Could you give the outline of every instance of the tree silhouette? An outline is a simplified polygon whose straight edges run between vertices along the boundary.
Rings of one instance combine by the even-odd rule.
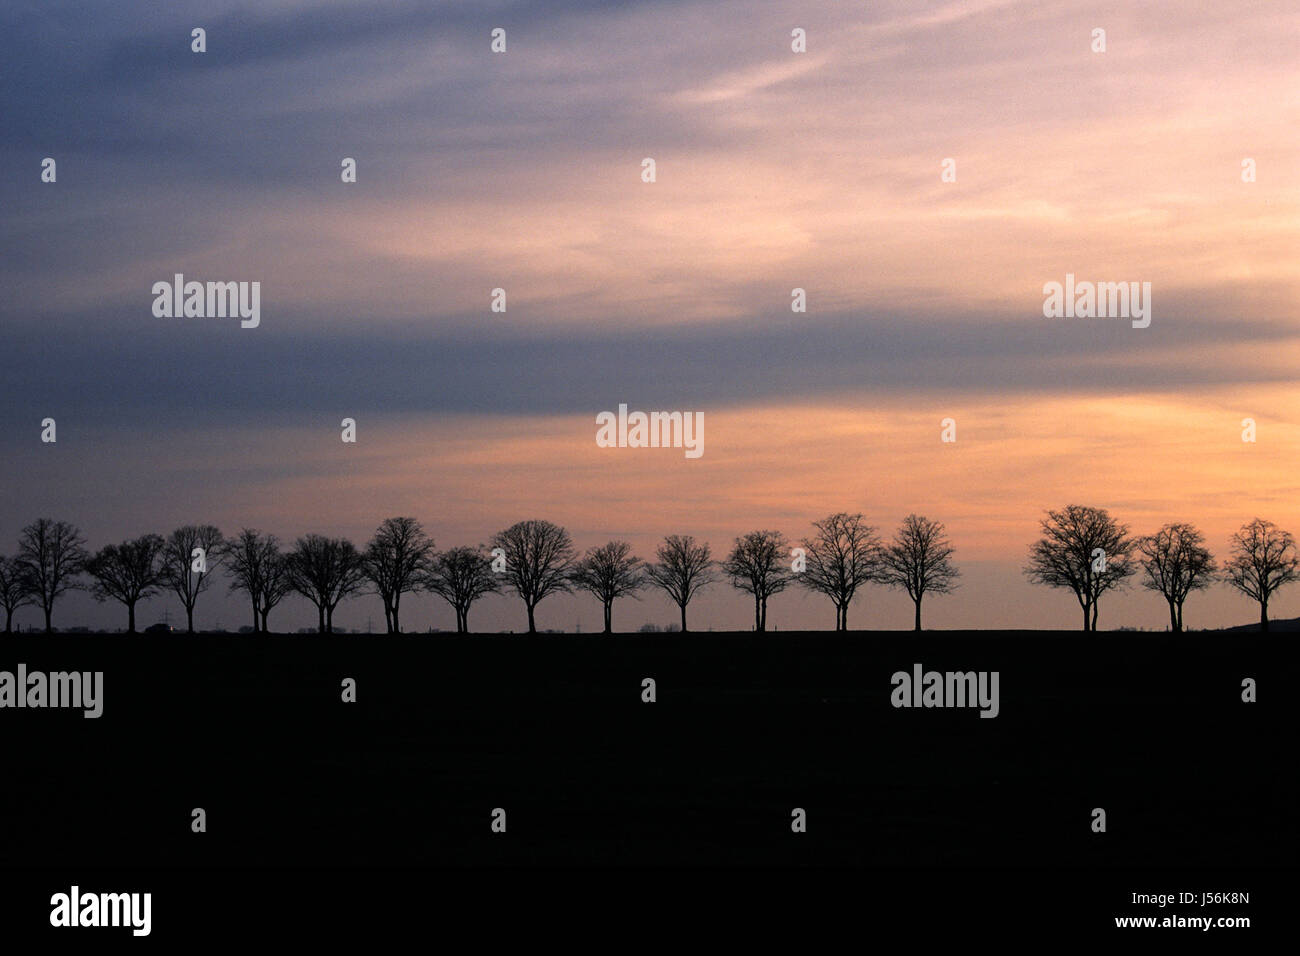
[[[851,514],[840,512],[813,523],[815,533],[802,542],[807,567],[799,575],[799,583],[806,588],[829,596],[836,608],[836,631],[847,631],[847,610],[858,589],[867,583],[878,580],[882,572],[882,546],[874,528],[866,524],[861,513]]]
[[[491,561],[481,547],[460,546],[433,556],[423,584],[429,591],[443,597],[455,610],[457,633],[468,633],[467,617],[470,607],[477,599],[485,594],[500,591],[499,578],[491,571]]]
[[[278,541],[274,535],[262,535],[253,529],[244,528],[236,537],[227,541],[224,550],[231,576],[230,592],[243,591],[249,595],[253,613],[253,633],[266,632],[269,612],[292,588],[292,579],[287,556],[281,553]]]
[[[124,604],[128,612],[128,633],[136,633],[135,607],[138,601],[156,594],[162,583],[162,577],[159,559],[165,545],[164,539],[158,534],[148,534],[116,545],[107,545],[86,561],[85,570],[93,579],[91,593],[97,601],[115,600]]]
[[[387,633],[400,633],[399,608],[402,594],[422,587],[430,565],[433,543],[416,519],[409,517],[392,517],[384,520],[369,543],[363,556],[363,569],[383,603]]]
[[[893,587],[904,589],[915,604],[914,631],[922,631],[921,610],[923,597],[928,593],[948,594],[957,586],[956,581],[960,574],[951,561],[953,549],[942,524],[915,514],[909,514],[904,519],[892,542],[881,552],[882,568],[880,580]]]
[[[317,606],[319,619],[319,634],[332,633],[332,615],[338,604],[346,597],[357,592],[362,586],[364,579],[362,556],[350,541],[340,538],[331,538],[317,534],[310,534],[297,539],[294,549],[288,554],[288,574],[291,588]]]
[[[1204,536],[1195,526],[1185,523],[1168,523],[1154,534],[1138,539],[1139,560],[1144,571],[1143,588],[1161,593],[1169,604],[1171,632],[1183,632],[1183,603],[1191,591],[1205,589],[1214,581],[1217,569],[1211,554],[1204,546]]]
[[[198,596],[210,585],[211,576],[224,557],[224,539],[219,529],[211,525],[187,525],[176,529],[167,537],[161,556],[161,582],[178,596],[185,610],[187,618],[187,633],[194,634],[193,615]],[[202,549],[202,563],[195,553],[196,549]]]
[[[21,530],[17,559],[26,585],[43,611],[45,623],[45,633],[52,633],[51,619],[53,607],[58,597],[70,590],[80,589],[77,578],[84,570],[85,563],[89,556],[84,547],[85,540],[78,528],[67,522],[41,518]]]
[[[681,629],[683,633],[687,631],[686,608],[693,597],[715,580],[710,549],[707,543],[697,545],[692,536],[669,535],[657,549],[658,563],[647,566],[646,573],[649,581],[666,592],[679,607],[681,615]]]
[[[1231,586],[1260,604],[1260,631],[1269,631],[1268,605],[1271,595],[1284,584],[1296,581],[1300,574],[1300,559],[1297,555],[1295,542],[1290,532],[1284,531],[1269,521],[1255,518],[1233,535],[1231,556],[1225,567],[1225,578]]]
[[[1083,611],[1083,631],[1096,631],[1100,596],[1107,591],[1122,587],[1126,579],[1135,572],[1131,559],[1134,543],[1128,536],[1128,527],[1118,522],[1104,509],[1085,506],[1070,505],[1059,511],[1049,510],[1039,524],[1045,536],[1033,545],[1025,572],[1033,582],[1068,589],[1074,593]]]
[[[603,603],[603,633],[612,633],[612,604],[616,598],[626,595],[633,595],[646,584],[643,562],[632,554],[632,546],[626,541],[612,541],[607,544],[589,549],[571,571],[571,580],[574,587],[588,592]]]
[[[736,538],[731,552],[722,563],[722,569],[730,579],[732,586],[753,596],[755,604],[755,631],[765,631],[768,598],[786,589],[793,579],[792,571],[788,563],[790,549],[788,542],[780,532],[760,530]]]
[[[0,605],[5,609],[5,634],[12,634],[12,618],[15,611],[21,607],[34,604],[34,598],[27,583],[22,566],[16,559],[0,556]]]
[[[280,551],[278,541],[272,536],[268,536],[269,540],[264,546],[261,587],[258,596],[256,607],[261,619],[261,632],[269,633],[268,619],[270,611],[286,596],[293,591],[291,570],[288,556]]]
[[[495,534],[490,546],[504,551],[506,566],[504,577],[509,587],[525,601],[528,617],[528,633],[536,634],[534,611],[537,604],[549,594],[570,591],[569,575],[574,561],[574,551],[569,533],[563,528],[544,520],[526,520]]]
[[[577,589],[593,594],[602,604],[604,633],[612,633],[612,603],[650,584],[665,591],[678,606],[684,632],[688,603],[724,571],[732,586],[754,597],[754,630],[765,631],[768,599],[793,583],[830,597],[836,608],[836,631],[847,631],[847,611],[862,585],[876,581],[906,591],[914,604],[914,628],[921,631],[924,596],[954,591],[960,575],[944,525],[918,514],[907,514],[887,546],[861,515],[841,512],[816,521],[788,567],[789,542],[779,531],[759,530],[739,536],[725,559],[715,564],[708,545],[680,535],[665,536],[652,565],[638,559],[626,540],[591,547],[578,560],[568,530],[544,520],[521,521],[496,534],[489,545],[501,555],[488,555],[485,547],[458,547],[439,555],[418,520],[408,517],[385,518],[362,554],[348,540],[312,534],[299,538],[290,554],[283,554],[275,537],[246,528],[229,541],[212,525],[182,525],[165,538],[150,533],[88,554],[82,532],[69,522],[41,518],[21,530],[18,554],[0,558],[0,605],[5,611],[5,633],[12,633],[14,612],[27,605],[42,607],[45,631],[51,634],[53,606],[68,590],[89,589],[97,601],[120,601],[128,610],[128,632],[136,632],[135,606],[164,587],[176,592],[186,610],[188,631],[193,632],[195,603],[223,562],[231,574],[230,591],[246,591],[253,609],[253,632],[267,632],[269,612],[290,592],[299,592],[318,608],[318,631],[331,634],[334,609],[370,582],[384,604],[388,633],[400,633],[400,599],[404,593],[427,589],[448,601],[455,611],[458,633],[468,632],[468,609],[479,597],[508,588],[525,600],[530,633],[536,633],[535,608],[549,594]],[[1069,505],[1040,519],[1042,538],[1032,545],[1024,572],[1033,582],[1072,591],[1082,611],[1084,632],[1097,631],[1100,598],[1141,570],[1143,588],[1160,593],[1169,605],[1171,631],[1182,632],[1186,597],[1220,579],[1260,604],[1260,629],[1268,631],[1270,597],[1282,586],[1300,579],[1300,552],[1291,533],[1257,517],[1232,536],[1232,554],[1221,575],[1200,531],[1190,523],[1167,523],[1151,535],[1130,539],[1128,528],[1103,508]],[[195,560],[199,547],[205,552],[206,568]],[[77,578],[87,572],[93,580],[84,585]]]

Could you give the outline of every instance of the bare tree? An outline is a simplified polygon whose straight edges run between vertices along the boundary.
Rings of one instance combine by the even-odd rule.
[[[1217,569],[1210,552],[1204,546],[1204,536],[1195,526],[1185,523],[1167,523],[1154,534],[1141,538],[1137,543],[1140,563],[1145,573],[1142,587],[1161,593],[1169,604],[1171,632],[1183,632],[1183,603],[1191,591],[1205,589],[1214,581]]]
[[[383,520],[364,553],[363,569],[383,603],[387,633],[400,633],[399,610],[402,594],[422,587],[429,566],[434,544],[417,520],[410,517],[394,517]]]
[[[815,534],[802,542],[806,567],[799,575],[799,582],[802,586],[830,597],[836,608],[836,631],[847,631],[847,610],[858,589],[865,584],[878,580],[882,570],[881,557],[882,545],[874,527],[866,524],[861,513],[851,514],[841,512],[814,522]]]
[[[270,611],[286,596],[293,591],[291,569],[288,557],[280,551],[278,541],[272,536],[268,536],[268,540],[264,545],[261,585],[256,604],[257,611],[261,619],[261,632],[269,633],[268,619]]]
[[[692,598],[700,591],[716,580],[710,548],[707,543],[697,545],[692,536],[669,535],[657,549],[657,563],[649,565],[646,570],[648,580],[654,585],[664,590],[679,607],[681,615],[681,631],[687,632],[686,608]]]
[[[1135,571],[1131,557],[1135,542],[1128,537],[1128,528],[1111,517],[1106,509],[1074,505],[1070,505],[1059,511],[1049,510],[1039,524],[1045,536],[1032,546],[1025,573],[1033,582],[1071,590],[1083,610],[1083,631],[1096,631],[1100,596],[1109,590],[1120,588]]]
[[[162,579],[159,559],[166,543],[159,534],[147,534],[136,539],[125,541],[119,545],[107,545],[86,561],[85,570],[93,580],[90,590],[96,601],[115,600],[124,604],[128,612],[128,633],[136,633],[135,609],[138,601],[153,596],[162,584]]]
[[[947,537],[943,524],[915,514],[909,514],[904,519],[893,540],[882,552],[882,581],[892,587],[904,589],[915,604],[914,631],[922,631],[921,610],[923,597],[928,593],[947,594],[957,587],[956,580],[961,574],[952,562],[953,549]]]
[[[529,634],[536,634],[534,611],[537,604],[549,594],[570,591],[569,575],[575,556],[571,538],[564,528],[543,520],[528,520],[517,523],[495,535],[490,545],[504,552],[506,567],[504,574],[508,586],[524,600],[527,608]]]
[[[485,594],[500,591],[500,582],[491,569],[491,561],[482,548],[460,546],[434,556],[424,582],[428,590],[444,598],[455,610],[457,633],[468,633],[467,615],[472,603]]]
[[[1225,567],[1225,578],[1231,586],[1260,604],[1260,631],[1269,631],[1268,605],[1271,595],[1279,588],[1300,578],[1300,561],[1292,534],[1265,520],[1256,517],[1233,535],[1231,556]]]
[[[210,584],[211,576],[224,557],[224,539],[219,529],[211,525],[186,525],[175,530],[167,537],[161,557],[162,583],[176,594],[181,601],[187,616],[187,633],[194,633],[194,610],[198,597]]]
[[[310,534],[298,539],[288,557],[290,582],[293,590],[307,598],[318,608],[319,622],[319,633],[332,633],[332,614],[342,600],[360,589],[364,580],[362,556],[351,542],[345,539]]]
[[[15,611],[21,607],[34,604],[34,597],[30,590],[21,565],[17,559],[0,556],[0,605],[5,609],[5,634],[12,634],[12,618]]]
[[[85,562],[89,556],[84,547],[86,541],[78,528],[67,522],[41,518],[21,530],[17,559],[27,586],[44,613],[46,634],[52,633],[51,619],[53,606],[58,597],[67,591],[81,588],[76,578],[84,571]]]
[[[614,600],[621,596],[634,594],[646,584],[643,562],[632,554],[632,546],[626,541],[612,541],[602,546],[590,548],[573,569],[571,579],[574,586],[591,594],[601,601],[603,606],[603,633],[612,633],[612,607]]]
[[[732,586],[753,596],[755,604],[755,631],[765,631],[768,598],[786,589],[794,578],[788,562],[790,547],[782,532],[759,530],[736,538],[732,551],[722,563],[722,569],[730,579]]]
[[[236,537],[227,541],[222,551],[228,562],[231,577],[230,592],[242,591],[248,594],[252,608],[254,633],[266,630],[266,619],[270,610],[292,589],[287,557],[280,552],[279,542],[273,534],[262,535],[254,529],[244,528]]]

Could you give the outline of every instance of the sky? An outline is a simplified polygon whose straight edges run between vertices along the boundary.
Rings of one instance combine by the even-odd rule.
[[[0,13],[0,456],[0,552],[12,554],[20,527],[43,515],[78,524],[93,547],[194,521],[273,532],[286,542],[311,531],[365,541],[385,516],[417,516],[441,547],[481,543],[516,520],[541,517],[568,527],[579,550],[619,537],[648,558],[664,534],[692,534],[721,556],[740,533],[770,527],[797,541],[830,512],[860,512],[887,537],[910,511],[945,523],[963,576],[959,591],[925,602],[930,627],[1077,627],[1074,596],[1031,585],[1021,571],[1045,510],[1075,503],[1107,508],[1139,535],[1170,521],[1194,521],[1221,560],[1234,530],[1257,515],[1300,533],[1296,367],[1300,354],[1299,9],[1275,2],[665,2],[422,2],[8,3]],[[619,407],[704,413],[704,453],[596,446],[596,415]],[[154,316],[152,286],[179,273],[193,280],[261,282],[261,320]],[[1150,282],[1151,319],[1044,317],[1045,283]],[[692,628],[747,629],[753,605],[722,582],[690,606]],[[1164,627],[1164,600],[1135,586],[1102,602],[1100,626]],[[1220,586],[1188,600],[1188,627],[1256,621],[1252,602]],[[852,627],[910,627],[907,595],[870,587],[849,612]],[[770,626],[831,628],[830,601],[795,590],[772,599]],[[590,596],[556,596],[538,606],[539,628],[598,630],[601,609]],[[77,594],[55,609],[63,626],[120,626],[126,614]],[[616,627],[674,621],[669,600],[651,592],[615,607]],[[476,629],[522,629],[522,601],[489,596],[470,613]],[[199,626],[246,624],[242,600],[219,589],[200,600]],[[420,595],[403,614],[407,630],[455,627],[446,603]],[[375,597],[347,601],[335,622],[354,629],[383,616]],[[314,608],[293,597],[271,615],[277,630],[314,624]],[[1275,596],[1273,617],[1300,617],[1300,585]],[[141,622],[181,613],[177,600],[154,599]],[[357,421],[357,442],[340,441],[342,419]],[[57,421],[57,442],[40,441],[45,417]],[[193,28],[206,30],[206,53],[191,51]],[[41,182],[44,158],[56,160],[56,182]],[[506,52],[491,52],[493,29],[505,29]],[[343,159],[356,160],[356,182],[341,181]]]

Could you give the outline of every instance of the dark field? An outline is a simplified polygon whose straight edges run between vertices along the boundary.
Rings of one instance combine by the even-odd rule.
[[[362,923],[400,899],[413,915],[435,898],[444,916],[484,901],[580,897],[635,923],[649,894],[719,915],[719,887],[738,889],[748,908],[735,919],[755,932],[754,907],[789,913],[792,891],[839,919],[944,920],[960,912],[1007,935],[1033,917],[1055,933],[1114,928],[1112,916],[1159,912],[1129,904],[1132,891],[1254,891],[1250,906],[1219,911],[1260,917],[1283,867],[1295,864],[1296,759],[1294,749],[1294,639],[1288,635],[981,632],[782,634],[385,636],[11,636],[0,641],[0,670],[104,670],[104,714],[92,721],[74,711],[0,709],[2,742],[0,876],[18,888],[4,898],[23,924],[44,925],[50,893],[74,883],[154,890],[157,927],[204,936],[227,904],[275,918],[288,907],[328,936],[341,912]],[[981,720],[976,709],[896,709],[890,705],[891,675],[918,662],[929,670],[999,670],[999,717]],[[1259,703],[1241,702],[1242,678],[1258,680]],[[191,810],[207,810],[207,833],[191,833]],[[1091,832],[1092,808],[1107,810],[1107,833]],[[341,681],[357,680],[357,703],[341,702]],[[807,812],[807,833],[791,833],[791,810]],[[657,680],[657,702],[640,701],[645,676]],[[506,809],[507,833],[492,833],[491,812]]]
[[[947,632],[925,633],[774,634],[217,637],[13,636],[0,641],[0,670],[104,670],[104,715],[89,721],[75,711],[0,709],[7,772],[0,813],[25,822],[0,843],[0,862],[17,867],[54,853],[63,862],[116,865],[463,864],[990,865],[1258,865],[1293,860],[1294,740],[1281,729],[1294,715],[1292,638],[1277,636]],[[931,670],[999,670],[1000,715],[982,720],[975,709],[896,709],[890,705],[891,674],[919,662]],[[1241,702],[1242,678],[1259,680],[1259,703]],[[490,814],[496,806],[507,810],[507,834],[491,833]],[[194,807],[208,811],[208,833],[190,832]],[[1092,808],[1106,808],[1107,833],[1090,832]],[[794,807],[807,810],[807,833],[790,832]],[[344,677],[357,680],[357,703],[340,701]],[[657,681],[657,703],[641,702],[642,678]]]

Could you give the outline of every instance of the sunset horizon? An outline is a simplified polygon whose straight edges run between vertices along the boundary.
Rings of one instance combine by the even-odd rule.
[[[412,939],[617,945],[626,940],[774,945],[782,923],[812,956],[846,931],[929,946],[1104,939],[1166,927],[1245,943],[1284,924],[1285,873],[1297,860],[1290,690],[1300,632],[1300,84],[1300,7],[1264,0],[805,0],[127,0],[15,2],[0,9],[0,318],[0,721],[8,773],[0,790],[0,921],[5,941],[157,937],[164,946],[275,939],[382,950]]]
[[[723,553],[738,534],[771,527],[796,540],[825,513],[860,511],[886,535],[911,511],[947,525],[966,581],[931,607],[934,627],[1071,627],[1069,599],[1028,585],[1020,571],[1044,511],[1074,502],[1107,508],[1139,535],[1176,520],[1196,523],[1221,557],[1233,532],[1256,515],[1300,531],[1299,430],[1293,368],[1300,353],[1294,127],[1300,111],[1289,64],[1300,18],[1273,6],[1049,4],[986,1],[789,12],[778,4],[683,4],[667,19],[653,3],[511,9],[507,56],[481,42],[504,9],[393,3],[380,10],[204,7],[201,18],[214,41],[202,54],[150,38],[191,32],[193,13],[176,7],[148,26],[93,14],[64,24],[57,45],[32,12],[7,13],[12,119],[7,140],[3,453],[10,464],[0,554],[37,515],[69,519],[98,546],[192,522],[273,532],[285,543],[312,531],[364,542],[384,516],[417,515],[442,547],[477,543],[514,521],[535,516],[568,527],[582,548],[624,538],[646,557],[664,534],[691,534]],[[708,426],[700,455],[598,446],[596,417],[619,406],[700,414]],[[187,283],[256,286],[258,317],[186,307]],[[1195,622],[1207,628],[1249,622],[1250,602],[1217,587],[1194,598]],[[1110,626],[1160,627],[1161,600],[1134,587],[1107,602]],[[744,603],[718,587],[701,597],[700,622],[723,629],[744,621]],[[907,596],[880,592],[854,613],[861,627],[905,622]],[[561,597],[539,609],[552,627],[571,629],[600,609]],[[790,596],[776,608],[783,626],[819,627],[820,609]],[[1096,285],[1083,316],[1123,302],[1146,318],[1078,316],[1074,283]],[[114,613],[73,596],[68,623],[110,627]],[[487,598],[479,620],[492,630],[510,630],[517,616],[504,598]],[[671,607],[651,598],[624,611],[630,623],[661,622]],[[213,593],[202,613],[209,627],[238,613]],[[1300,589],[1278,594],[1277,615],[1300,616]],[[284,625],[307,626],[310,606],[284,605]],[[442,628],[450,611],[429,603],[420,623]],[[376,611],[364,598],[346,611],[353,626]],[[340,442],[342,420],[356,422],[356,443]],[[57,443],[42,442],[44,419],[57,421]]]

